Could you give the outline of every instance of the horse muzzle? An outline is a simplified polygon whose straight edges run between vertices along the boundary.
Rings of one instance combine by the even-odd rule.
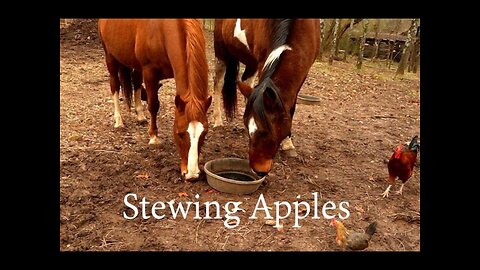
[[[273,160],[266,160],[262,162],[253,162],[255,163],[250,162],[250,166],[254,173],[255,172],[258,176],[262,177],[266,176],[270,171],[273,163]]]

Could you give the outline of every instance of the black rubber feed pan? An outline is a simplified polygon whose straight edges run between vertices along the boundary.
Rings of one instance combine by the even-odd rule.
[[[252,172],[249,166],[249,161],[245,159],[233,158],[222,158],[209,161],[204,165],[204,170],[206,174],[208,184],[215,189],[221,192],[236,194],[249,194],[255,192],[265,179],[265,177],[261,177]]]
[[[297,104],[315,105],[318,105],[320,102],[320,98],[318,97],[306,95],[298,94],[297,97]]]

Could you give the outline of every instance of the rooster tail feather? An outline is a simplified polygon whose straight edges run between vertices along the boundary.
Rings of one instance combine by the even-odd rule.
[[[418,140],[417,142],[418,137],[417,135],[413,137],[409,145],[409,149],[413,151],[418,151],[419,147]]]
[[[367,234],[371,236],[376,232],[377,224],[376,220],[375,222],[373,222],[367,227],[365,231],[366,233]]]

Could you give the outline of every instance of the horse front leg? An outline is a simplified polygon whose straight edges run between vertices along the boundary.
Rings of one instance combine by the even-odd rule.
[[[214,111],[213,115],[214,119],[214,127],[218,127],[223,125],[222,118],[221,98],[222,94],[222,90],[224,82],[224,78],[226,70],[226,66],[225,62],[217,58],[216,59],[215,66],[214,89],[214,94],[213,98],[214,106]]]
[[[290,157],[295,157],[298,155],[293,144],[292,139],[291,141],[291,136],[287,136],[280,144],[280,150],[284,152],[284,154],[285,154]]]
[[[160,144],[160,141],[158,137],[157,118],[159,107],[158,91],[159,81],[159,76],[155,74],[154,70],[146,69],[143,72],[143,77],[144,77],[147,94],[148,109],[150,113],[150,120],[149,135],[150,137],[149,144]]]
[[[288,135],[280,144],[280,149],[286,156],[290,157],[294,157],[298,156],[297,152],[293,143],[291,139],[291,135]],[[296,106],[296,102],[295,102],[290,112],[292,121],[293,123],[293,117],[295,110]]]

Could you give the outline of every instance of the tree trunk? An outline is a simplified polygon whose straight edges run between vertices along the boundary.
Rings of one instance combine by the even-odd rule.
[[[374,50],[372,55],[372,59],[375,63],[376,62],[378,54],[379,46],[378,36],[380,25],[380,19],[376,19],[375,25],[374,28],[375,34],[375,38],[374,42],[375,42]]]
[[[396,73],[396,75],[404,75],[404,71],[406,66],[407,66],[407,61],[410,55],[412,48],[412,42],[415,36],[415,34],[419,20],[420,19],[412,19],[412,23],[409,30],[408,29],[408,33],[404,48],[403,49],[401,59],[398,67]]]
[[[418,67],[419,69],[420,61],[420,51],[419,49],[417,58],[413,71],[413,73],[417,73]]]
[[[336,27],[337,32],[335,36],[335,40],[336,39],[334,43],[335,51],[335,55],[334,53],[335,58],[333,59],[337,59],[339,48],[341,37],[341,36],[338,31],[339,28],[342,24],[342,19],[338,19],[338,26]]]
[[[320,40],[320,44],[321,44],[319,52],[318,59],[320,61],[322,61],[323,53],[323,51],[324,47],[322,46],[325,42],[325,19],[320,19],[320,36],[321,34]]]
[[[351,38],[353,30],[353,27],[354,19],[351,19],[349,28],[347,44],[344,55],[344,59],[343,59],[346,63],[347,53],[350,52],[350,53],[352,52],[351,45]]]
[[[363,23],[363,31],[362,36],[360,40],[359,48],[358,53],[357,63],[356,65],[357,69],[361,69],[363,61],[364,46],[366,38],[366,34],[368,25],[368,21],[366,18]]]
[[[420,43],[420,32],[419,25],[417,25],[416,33],[416,37],[415,41],[413,45],[412,52],[410,58],[411,61],[409,61],[408,72],[412,72],[416,73],[417,65],[418,60],[419,62]]]
[[[389,70],[395,56],[395,50],[394,52],[395,46],[395,42],[391,43],[393,42],[389,41],[389,57],[387,61],[387,66]],[[399,18],[394,28],[390,33],[391,34],[398,34],[399,29],[401,24],[401,20]]]
[[[330,52],[329,61],[329,65],[331,65],[333,64],[333,60],[336,55],[336,46],[338,41],[337,40],[337,36],[339,23],[339,19],[335,19],[334,26],[333,41]]]

